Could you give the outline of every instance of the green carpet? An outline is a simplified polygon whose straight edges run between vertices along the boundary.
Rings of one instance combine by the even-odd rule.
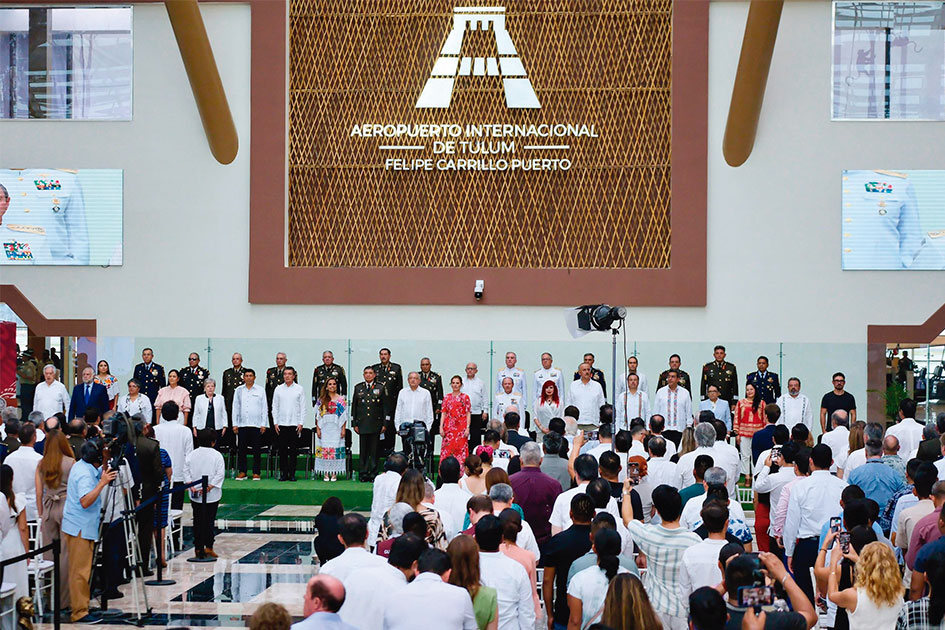
[[[319,480],[301,479],[295,482],[279,482],[273,479],[264,478],[258,481],[247,480],[237,481],[229,477],[224,483],[221,503],[229,505],[250,504],[281,505],[301,505],[320,506],[329,496],[336,496],[341,500],[345,511],[354,510],[370,510],[372,498],[372,484],[354,481],[342,480],[332,483]]]

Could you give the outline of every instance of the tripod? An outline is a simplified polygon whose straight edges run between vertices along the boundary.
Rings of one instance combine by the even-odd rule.
[[[137,522],[135,518],[135,508],[129,487],[127,492],[121,481],[130,478],[130,472],[123,458],[118,468],[118,476],[109,485],[103,502],[99,535],[93,549],[94,563],[90,581],[93,582],[98,571],[103,585],[108,586],[106,576],[106,559],[102,548],[106,535],[113,525],[108,517],[112,516],[116,504],[121,501],[120,519],[123,530],[125,549],[125,559],[131,571],[133,605],[137,624],[142,626],[144,617],[150,614],[146,590],[139,580],[138,569],[141,564],[141,554],[138,539]],[[121,610],[108,611],[107,590],[103,587],[103,594],[101,600],[103,615],[108,612],[108,616],[118,616],[122,614]],[[143,601],[147,615],[142,615],[140,604]]]

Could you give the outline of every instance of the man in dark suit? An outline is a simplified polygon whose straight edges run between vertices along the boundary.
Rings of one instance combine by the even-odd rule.
[[[391,411],[390,418],[386,424],[386,428],[382,437],[382,451],[385,456],[395,449],[396,428],[395,408],[399,393],[403,388],[403,373],[400,365],[390,361],[392,352],[387,348],[382,348],[379,352],[380,362],[372,366],[375,372],[377,381],[382,384],[387,395],[389,407]]]
[[[159,445],[157,441],[142,434],[143,426],[140,422],[135,422],[134,430],[136,435],[136,441],[134,445],[134,457],[137,462],[132,464],[132,471],[136,468],[139,476],[136,480],[142,503],[155,495],[160,491],[164,472],[161,463]],[[153,538],[153,532],[155,504],[153,501],[149,506],[138,512],[137,517],[139,532],[138,536],[141,553],[144,560],[143,575],[148,576],[151,572],[148,566]]]
[[[102,413],[109,410],[109,399],[106,387],[93,381],[94,371],[91,366],[86,366],[82,372],[82,383],[75,386],[72,393],[68,416],[69,420],[78,417],[85,417],[87,409],[92,408]]]
[[[519,431],[521,419],[520,414],[514,411],[510,411],[505,414],[504,421],[507,431],[506,442],[520,451],[522,445],[533,440],[526,435],[519,434]]]
[[[141,392],[148,397],[153,405],[157,396],[158,390],[167,384],[163,366],[153,362],[153,350],[150,348],[145,348],[142,352],[142,362],[135,366],[134,371],[134,377],[141,385]]]
[[[0,463],[10,454],[17,450],[21,444],[18,438],[20,426],[20,421],[14,417],[10,417],[5,420],[4,425],[6,436],[0,444]]]
[[[383,384],[377,380],[375,370],[371,365],[363,370],[364,381],[355,386],[351,407],[351,424],[360,441],[360,468],[359,481],[364,482],[372,482],[377,473],[377,465],[381,438],[386,430],[391,413],[390,399]]]
[[[945,434],[945,412],[940,412],[937,416],[936,423],[933,425],[930,423],[923,432],[923,439],[918,448],[916,457],[921,460],[932,462],[936,461],[942,457],[941,448],[940,435]],[[929,427],[934,427],[937,434],[935,437],[928,438],[925,431],[929,431]]]

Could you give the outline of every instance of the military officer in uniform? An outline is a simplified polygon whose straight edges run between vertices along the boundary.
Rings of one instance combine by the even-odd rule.
[[[359,435],[360,449],[360,466],[359,481],[364,482],[372,482],[377,473],[378,458],[381,439],[391,422],[392,409],[391,400],[384,385],[378,380],[373,365],[363,369],[364,381],[356,385],[350,403],[352,429]]]
[[[190,393],[191,401],[191,407],[193,410],[196,397],[204,393],[204,385],[210,374],[209,370],[199,365],[200,357],[195,351],[189,354],[188,362],[188,366],[180,370],[180,384]]]
[[[769,362],[767,357],[763,356],[759,356],[757,360],[757,371],[749,374],[746,380],[746,384],[751,384],[755,387],[756,391],[762,398],[766,404],[773,404],[777,398],[781,397],[781,387],[778,374],[768,371]]]
[[[347,385],[345,371],[340,365],[334,363],[333,353],[329,350],[325,350],[322,356],[324,363],[316,367],[313,373],[312,392],[312,403],[313,407],[317,407],[319,398],[322,389],[330,378],[334,378],[338,386],[338,393],[342,395],[347,395]]]
[[[691,379],[687,372],[680,369],[681,363],[681,357],[677,354],[672,354],[669,358],[669,369],[665,370],[659,375],[657,389],[658,390],[668,385],[667,377],[671,371],[676,371],[678,377],[677,384],[687,390],[691,394]]]
[[[524,403],[524,397],[521,392],[514,390],[514,380],[510,377],[505,377],[502,382],[503,391],[495,396],[493,411],[493,419],[504,420],[505,413],[513,406],[521,415]]]
[[[433,407],[433,413],[434,421],[429,436],[430,447],[432,447],[435,436],[439,434],[440,424],[440,417],[442,402],[444,396],[442,378],[438,373],[432,371],[432,365],[429,357],[423,357],[420,362],[420,382],[419,387],[426,389],[430,394]]]
[[[703,365],[700,392],[701,399],[706,400],[708,387],[714,385],[719,389],[719,397],[731,406],[736,404],[738,399],[738,384],[737,369],[734,364],[725,361],[726,353],[725,347],[717,344],[714,349],[714,360]]]
[[[266,384],[265,388],[267,399],[270,428],[273,428],[272,419],[272,402],[275,388],[284,383],[284,372],[287,361],[287,355],[282,352],[278,352],[275,357],[276,365],[268,369],[266,375]]]
[[[0,264],[89,265],[89,240],[83,196],[76,170],[5,169],[0,171],[0,246],[3,250]]]
[[[141,392],[149,398],[153,406],[157,396],[158,390],[167,385],[163,366],[153,362],[153,350],[150,348],[145,348],[142,352],[142,362],[135,366],[133,376],[141,385]]]
[[[545,382],[549,380],[553,381],[557,385],[559,399],[565,399],[565,384],[562,370],[552,365],[553,358],[550,353],[546,352],[541,354],[541,360],[542,368],[535,372],[533,382],[534,387],[536,408],[542,393],[542,387]]]
[[[945,269],[945,247],[936,244],[935,231],[923,234],[915,191],[906,173],[882,170],[850,170],[843,173],[842,269]]]
[[[522,398],[524,403],[527,399],[527,378],[524,371],[516,367],[517,359],[516,353],[512,352],[507,352],[505,356],[506,367],[499,371],[496,378],[494,393],[499,394],[504,391],[503,383],[503,379],[508,378],[512,378],[514,385],[513,390],[519,394]],[[525,412],[524,405],[519,411],[524,418]]]
[[[34,357],[34,352],[31,348],[27,348],[23,354],[23,360],[16,368],[17,374],[20,384],[19,402],[21,409],[21,417],[28,417],[33,408],[33,402],[35,389],[37,384],[42,378],[42,367],[39,361]]]
[[[241,354],[237,352],[231,356],[232,367],[224,371],[222,378],[222,393],[225,404],[229,426],[228,428],[232,430],[232,422],[233,420],[232,409],[234,394],[237,388],[244,383],[243,375],[246,368],[243,367],[243,358]],[[221,437],[220,445],[227,446],[235,444],[235,434],[230,430]]]
[[[600,370],[593,367],[595,357],[593,353],[585,353],[583,356],[583,363],[587,363],[591,369],[591,380],[595,381],[600,385],[605,398],[607,397],[605,374]],[[572,381],[577,381],[581,379],[580,372],[579,370],[574,372]]]
[[[390,362],[392,352],[387,348],[382,348],[379,352],[380,362],[372,366],[375,372],[377,381],[382,385],[387,397],[387,403],[391,411],[382,438],[382,454],[385,456],[394,450],[395,446],[396,430],[394,429],[396,421],[395,414],[396,403],[399,393],[403,387],[403,374],[400,364]]]

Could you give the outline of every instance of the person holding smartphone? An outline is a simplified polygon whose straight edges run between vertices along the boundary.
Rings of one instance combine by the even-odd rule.
[[[736,555],[727,564],[723,581],[728,607],[729,618],[725,630],[736,630],[742,627],[743,617],[759,614],[750,607],[739,605],[739,592],[741,588],[763,586],[780,582],[794,611],[774,611],[762,608],[761,614],[766,616],[764,628],[795,629],[812,628],[819,620],[812,604],[776,555],[766,552]],[[756,620],[749,617],[749,623]]]

